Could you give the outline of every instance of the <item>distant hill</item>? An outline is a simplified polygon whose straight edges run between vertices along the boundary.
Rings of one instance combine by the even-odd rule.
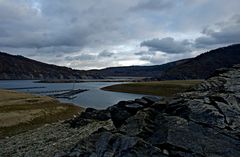
[[[71,79],[94,78],[94,79],[114,76],[117,77],[151,77],[155,80],[192,79],[204,79],[209,77],[216,69],[221,68],[227,68],[240,63],[240,44],[237,44],[222,48],[221,48],[204,53],[194,58],[186,59],[168,63],[162,65],[144,66],[136,66],[116,67],[112,67],[99,70],[90,70],[86,71],[82,70],[75,70],[70,68],[48,64],[26,58],[22,56],[17,56],[4,53],[0,52],[0,79],[4,80],[7,79],[49,79]]]
[[[155,79],[160,80],[172,80],[177,79],[175,80],[186,79],[203,79],[207,78],[212,74],[213,74],[216,69],[223,68],[228,68],[236,64],[240,64],[240,44],[235,44],[237,45],[233,45],[226,47],[220,48],[202,54],[194,58],[192,58],[181,60],[160,65],[146,66],[136,66],[116,67],[112,67],[99,70],[93,70],[87,71],[94,75],[100,75],[104,77],[113,76],[121,76],[144,77],[152,77],[154,81]]]
[[[85,77],[85,71],[74,70],[70,68],[47,64],[41,62],[26,58],[22,56],[18,56],[8,54],[1,52],[0,53],[0,79],[4,80],[9,79],[77,79]]]
[[[160,65],[146,66],[131,66],[115,67],[111,67],[99,70],[90,70],[87,72],[93,74],[91,75],[97,74],[95,75],[100,75],[104,77],[118,76],[121,77],[125,76],[128,77],[156,77],[160,75],[165,71],[180,64],[187,62],[190,59],[184,59],[182,60],[181,60],[164,64]]]
[[[216,49],[202,54],[196,57],[176,66],[169,69],[163,73],[158,77],[158,79],[163,80],[167,80],[172,79],[170,80],[177,79],[175,80],[184,79],[205,79],[209,77],[214,73],[216,69],[222,68],[226,68],[231,67],[235,64],[239,64],[240,62],[240,44],[236,44],[230,46]]]
[[[101,78],[114,76],[117,77],[156,77],[160,75],[164,71],[168,69],[176,66],[185,62],[190,59],[186,59],[168,63],[167,64],[150,66],[135,66],[117,67],[113,67],[107,68],[100,70],[91,70],[87,71],[81,70],[76,70],[66,67],[58,66],[44,63],[34,60],[22,56],[16,55],[11,55],[6,53],[0,52],[0,80],[7,80],[18,79],[22,80],[31,79],[43,80],[62,79],[71,79],[94,78]]]

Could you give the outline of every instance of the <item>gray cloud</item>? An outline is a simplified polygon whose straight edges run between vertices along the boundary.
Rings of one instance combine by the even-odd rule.
[[[155,10],[159,11],[171,8],[177,3],[175,1],[163,0],[142,0],[144,1],[140,1],[137,5],[132,8],[134,10],[144,10],[155,11]]]
[[[240,15],[237,14],[225,21],[218,22],[212,25],[210,25],[206,27],[201,31],[202,35],[191,42],[190,41],[189,39],[186,39],[178,41],[172,37],[168,37],[160,39],[155,38],[155,39],[144,41],[140,44],[140,46],[149,48],[148,49],[148,51],[142,51],[135,53],[135,55],[139,55],[143,58],[150,58],[145,55],[155,55],[151,53],[157,51],[159,51],[164,52],[170,54],[178,54],[182,53],[191,52],[195,50],[199,50],[209,48],[214,48],[230,44],[239,43],[240,43]]]
[[[151,64],[152,66],[152,64],[156,65],[157,63],[157,65],[169,62],[175,61],[183,58],[187,58],[189,57],[189,54],[184,53],[182,54],[168,54],[160,52],[156,52],[155,54],[151,55],[146,55],[140,56],[140,58],[138,59],[149,62],[149,64]],[[191,53],[190,55],[191,56]]]
[[[69,61],[77,61],[75,60],[81,61],[86,60],[84,61],[88,60],[86,61],[94,60],[96,56],[89,54],[80,54],[82,55],[72,56],[67,56],[65,59]]]
[[[1,24],[0,29],[5,33],[0,33],[0,46],[4,47],[21,48],[36,48],[66,46],[75,46],[82,47],[86,42],[86,36],[88,31],[84,30],[78,31],[77,25],[68,25],[66,20],[64,24],[60,19],[63,17],[59,17],[53,20],[50,20],[49,17],[41,15],[41,13],[37,10],[27,1],[18,1],[20,2],[12,1],[1,1],[0,10],[1,17],[0,20]]]
[[[239,12],[240,0],[232,0],[227,6],[225,0],[177,0],[173,1],[165,0],[123,0],[119,1],[105,0],[91,0],[87,1],[81,0],[12,0],[10,1],[0,1],[0,49],[15,54],[25,55],[32,58],[60,65],[84,68],[111,66],[138,64],[163,63],[172,59],[159,54],[160,50],[173,59],[192,55],[188,52],[204,48],[210,48],[214,45],[221,45],[239,42],[239,23],[240,19],[237,15],[229,20],[226,19]],[[210,25],[203,32],[202,30],[206,24]],[[56,58],[51,60],[48,58],[56,56]],[[193,41],[196,39],[192,44],[188,42]],[[102,64],[107,61],[109,64]],[[153,39],[151,40],[143,41],[147,39]]]
[[[115,54],[106,50],[104,50],[98,54],[98,57],[111,57]]]
[[[143,47],[148,47],[149,51],[161,51],[167,53],[174,54],[181,53],[185,53],[191,51],[190,47],[191,45],[191,44],[188,40],[178,41],[175,40],[171,37],[167,37],[165,38],[159,39],[155,39],[144,41],[140,44]]]
[[[1,17],[0,21],[2,24],[0,27],[1,31],[0,36],[0,47],[25,48],[37,48],[39,49],[47,47],[78,47],[79,50],[84,47],[89,46],[96,46],[99,44],[106,44],[109,42],[102,37],[113,37],[118,34],[114,33],[120,27],[115,23],[122,17],[118,17],[118,14],[113,12],[109,14],[112,10],[106,10],[105,7],[99,8],[97,4],[92,2],[72,0],[64,3],[56,0],[49,1],[43,0],[39,1],[35,0],[29,1],[11,1],[1,1],[0,10],[0,15]],[[39,3],[39,8],[34,7],[34,3]]]
[[[99,59],[108,58],[112,57],[115,54],[106,50],[104,50],[99,53],[97,54],[99,55],[94,54],[82,53],[84,54],[69,56],[68,56],[64,58],[68,61],[91,61]]]
[[[216,45],[223,45],[236,43],[240,43],[240,15],[235,15],[234,17],[229,20],[225,22],[221,22],[217,24],[216,25],[218,30],[215,30],[211,28],[206,28],[202,31],[203,35],[195,40],[195,46],[200,48],[203,47],[203,48],[206,47]]]
[[[153,55],[157,52],[153,51],[140,51],[133,54],[140,56],[147,55]]]

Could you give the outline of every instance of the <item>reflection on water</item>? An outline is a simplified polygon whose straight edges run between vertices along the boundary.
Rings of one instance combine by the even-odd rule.
[[[63,99],[59,99],[60,101],[73,103],[84,107],[103,108],[113,105],[122,100],[131,100],[133,99],[142,97],[143,95],[138,94],[120,93],[116,92],[112,92],[100,90],[100,88],[111,85],[116,84],[118,84],[118,82],[86,82],[82,83],[75,83],[74,88],[76,89],[80,88],[81,89],[88,89],[88,91],[81,93],[77,94],[75,99],[69,100]],[[18,91],[31,92],[38,92],[52,90],[61,90],[72,89],[73,87],[73,83],[34,83],[34,81],[30,80],[15,80],[7,81],[3,80],[5,81],[0,81],[0,88],[13,88],[34,87],[45,87],[45,88],[23,89],[18,89]]]

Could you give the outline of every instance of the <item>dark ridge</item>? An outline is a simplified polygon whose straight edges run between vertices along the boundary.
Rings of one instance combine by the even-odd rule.
[[[205,79],[210,77],[216,70],[216,69],[223,68],[228,68],[240,63],[240,44],[236,44],[234,45],[233,45],[209,51],[200,55],[181,64],[171,68],[163,73],[162,75],[158,77],[158,79],[163,80],[169,80],[194,79]]]
[[[100,75],[105,77],[114,76],[119,76],[142,77],[155,77],[160,75],[165,71],[180,64],[187,62],[187,61],[191,59],[182,59],[184,60],[180,60],[160,65],[146,66],[129,66],[115,67],[111,67],[99,70],[89,70],[90,73]]]
[[[86,77],[86,72],[82,70],[76,70],[69,68],[66,67],[49,64],[44,63],[17,55],[11,55],[6,53],[0,52],[0,79],[3,80],[13,80],[17,79],[24,80],[30,79],[28,80],[39,79],[78,79]]]
[[[27,79],[48,80],[59,79],[63,80],[69,79],[73,80],[78,79],[95,79],[109,77],[113,76],[118,77],[142,77],[153,78],[149,80],[171,80],[194,79],[204,79],[208,78],[213,75],[216,69],[223,68],[228,68],[234,65],[240,63],[240,44],[238,44],[225,47],[221,48],[204,53],[194,58],[186,59],[168,63],[160,65],[146,66],[137,66],[115,67],[111,67],[99,70],[90,70],[86,71],[82,70],[76,70],[66,67],[49,64],[44,63],[30,59],[17,55],[17,56],[4,53],[0,52],[0,79],[4,80],[11,79],[18,79],[22,80]]]

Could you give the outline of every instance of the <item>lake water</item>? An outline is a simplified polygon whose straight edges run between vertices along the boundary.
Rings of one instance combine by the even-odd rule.
[[[105,108],[109,106],[113,105],[122,100],[132,100],[141,97],[145,95],[135,94],[133,94],[116,92],[104,91],[100,89],[100,88],[111,85],[122,83],[120,82],[86,82],[82,83],[75,83],[74,88],[75,89],[88,89],[88,91],[81,93],[77,94],[75,99],[70,100],[64,99],[59,99],[60,101],[73,103],[80,106],[87,107],[91,107],[101,109]],[[8,79],[7,81],[3,80],[5,81],[0,81],[0,88],[13,88],[34,87],[44,87],[46,88],[26,89],[19,89],[16,91],[31,92],[37,92],[53,90],[65,90],[72,89],[73,87],[73,83],[34,83],[34,81],[30,80],[13,80],[9,81]]]

